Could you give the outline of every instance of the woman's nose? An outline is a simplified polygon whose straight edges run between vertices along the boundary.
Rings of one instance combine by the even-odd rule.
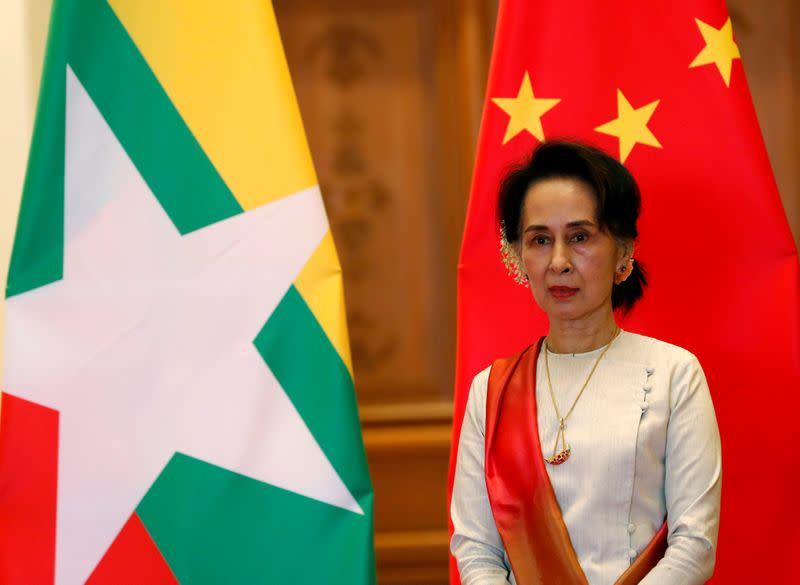
[[[571,268],[571,264],[568,255],[568,251],[564,245],[557,242],[553,247],[553,252],[550,264],[550,270],[559,274],[569,272]]]

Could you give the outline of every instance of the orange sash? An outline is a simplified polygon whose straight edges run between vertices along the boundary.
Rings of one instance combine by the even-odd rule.
[[[589,585],[573,548],[546,470],[538,434],[535,383],[536,363],[543,340],[510,358],[495,361],[490,372],[486,410],[486,438],[485,471],[488,494],[495,522],[505,547],[518,585]],[[639,583],[663,556],[667,546],[667,526],[666,521],[650,543],[616,582],[617,585],[633,585]]]

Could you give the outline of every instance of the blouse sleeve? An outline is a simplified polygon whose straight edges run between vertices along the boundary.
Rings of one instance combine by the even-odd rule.
[[[450,549],[457,562],[462,585],[504,585],[508,583],[509,570],[504,560],[504,548],[493,518],[485,481],[484,468],[485,422],[485,407],[488,378],[488,369],[475,377],[471,386],[459,440],[451,506],[451,517],[454,529]]]
[[[665,492],[668,528],[668,547],[664,557],[650,573],[641,581],[641,585],[691,585],[704,583],[711,577],[714,568],[719,522],[721,483],[721,451],[720,438],[713,405],[704,373],[696,357],[692,357],[674,371],[671,387],[670,404],[671,413],[668,424],[665,463]]]

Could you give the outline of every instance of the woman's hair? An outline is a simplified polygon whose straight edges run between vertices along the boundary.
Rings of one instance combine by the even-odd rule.
[[[501,183],[497,209],[498,219],[506,239],[511,244],[516,244],[520,238],[523,205],[529,188],[539,181],[552,178],[570,178],[579,180],[588,186],[595,199],[598,224],[622,244],[634,242],[638,235],[636,223],[640,212],[641,199],[639,189],[632,175],[623,165],[600,150],[584,144],[566,141],[549,141],[540,144],[523,164],[512,168]],[[612,287],[612,307],[628,312],[642,295],[647,282],[641,263],[637,260],[628,279]]]

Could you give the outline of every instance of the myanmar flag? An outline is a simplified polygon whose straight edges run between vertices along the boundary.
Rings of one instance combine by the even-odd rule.
[[[540,141],[574,137],[596,146],[623,161],[637,179],[643,196],[636,258],[648,271],[650,284],[639,304],[619,322],[623,328],[687,348],[699,358],[708,379],[721,434],[723,454],[722,506],[715,583],[800,583],[800,568],[793,560],[800,547],[800,507],[796,504],[800,472],[797,414],[800,404],[800,265],[754,112],[732,26],[723,0],[652,2],[637,0],[502,0],[500,4],[495,41],[459,269],[459,324],[454,439],[457,443],[470,380],[496,358],[511,355],[547,333],[546,317],[535,305],[529,289],[515,285],[503,267],[495,212],[498,184],[511,165],[521,162]]]
[[[7,585],[71,584],[373,583],[372,494],[358,421],[344,317],[340,270],[271,5],[263,0],[216,2],[136,0],[55,0],[41,93],[7,285],[7,332],[0,433],[0,583]]]

